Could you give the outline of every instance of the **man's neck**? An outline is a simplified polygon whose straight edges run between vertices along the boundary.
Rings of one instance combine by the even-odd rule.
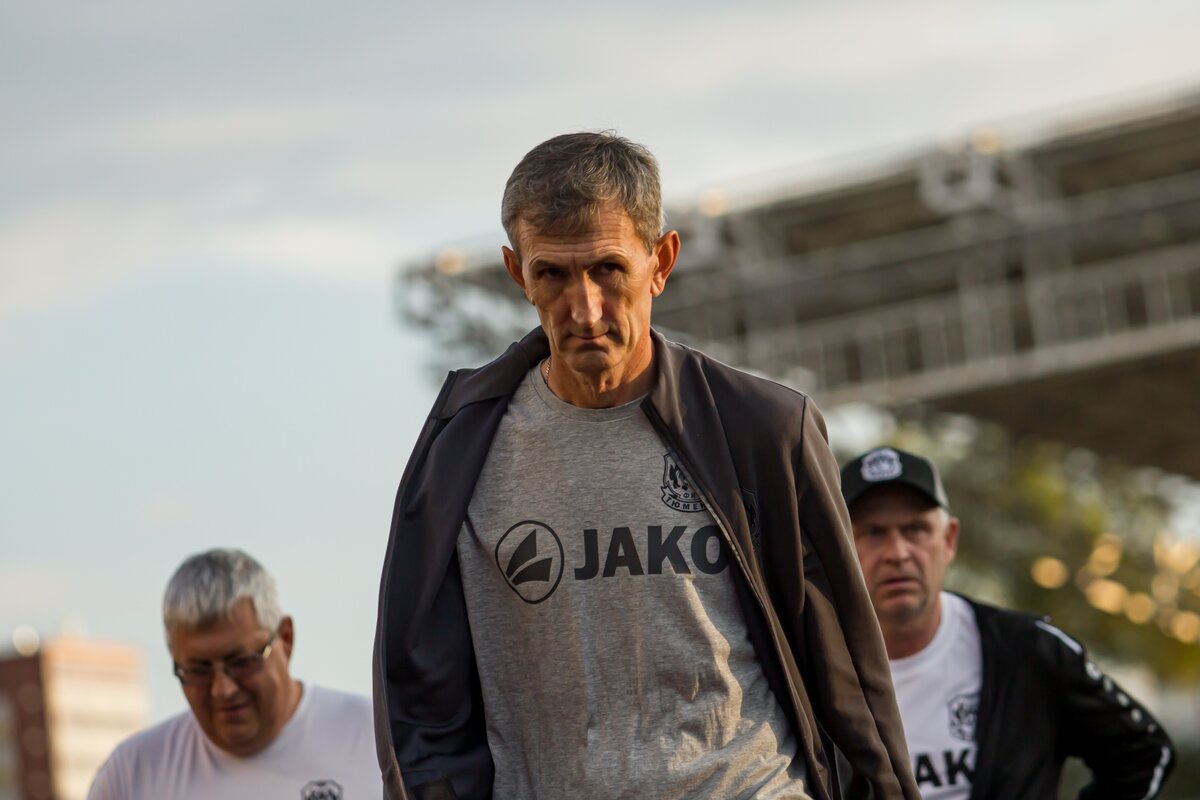
[[[597,374],[576,372],[550,357],[543,372],[547,385],[558,398],[575,406],[592,409],[615,407],[632,401],[648,393],[652,387],[655,375],[651,352],[647,352],[645,360],[636,366],[625,365],[621,373],[609,372]]]
[[[895,660],[915,655],[927,647],[935,637],[941,622],[943,611],[940,595],[936,596],[932,609],[933,613],[908,621],[880,621],[889,660]]]
[[[305,688],[301,681],[294,679],[290,679],[289,684],[285,689],[287,700],[287,704],[285,708],[285,713],[281,716],[276,734],[278,736],[294,716],[301,702]]]

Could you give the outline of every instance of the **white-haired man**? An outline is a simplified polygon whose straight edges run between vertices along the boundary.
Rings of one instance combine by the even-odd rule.
[[[214,549],[186,559],[169,582],[163,602],[163,618],[174,671],[191,708],[122,742],[97,773],[88,800],[127,798],[299,798],[303,800],[342,800],[379,797],[382,789],[375,758],[369,699],[300,682],[290,674],[289,665],[294,644],[294,622],[281,610],[273,577],[255,560],[239,550]]]

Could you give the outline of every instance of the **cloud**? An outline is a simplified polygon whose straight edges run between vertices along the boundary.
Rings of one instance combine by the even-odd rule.
[[[340,282],[375,281],[395,268],[398,259],[413,246],[391,232],[385,220],[345,220],[326,215],[297,213],[254,217],[229,216],[207,220],[189,204],[103,201],[92,198],[49,203],[0,222],[0,322],[12,315],[59,304],[84,301],[129,278],[150,271],[198,263],[279,272]],[[225,202],[238,204],[238,192]]]
[[[196,520],[198,516],[196,506],[185,498],[171,495],[158,495],[147,498],[136,510],[135,516],[139,522],[153,529],[176,528],[186,523]]]
[[[209,26],[223,18],[236,19],[242,4],[193,0],[177,0],[168,6],[136,0],[112,0],[101,5],[84,5],[67,8],[65,4],[53,2],[38,4],[14,4],[4,9],[5,27],[8,33],[76,44],[92,41],[125,43],[146,36],[164,37],[170,34]]]
[[[92,587],[90,579],[74,570],[61,567],[34,563],[0,567],[0,631],[23,624],[32,624],[43,634],[51,633],[51,626],[57,625],[72,610],[85,607],[84,602]],[[0,650],[4,642],[0,641]]]
[[[80,27],[75,18],[57,28],[50,16],[24,10],[13,23],[24,52],[42,53],[49,83],[23,104],[2,162],[8,179],[0,191],[0,316],[77,299],[141,273],[204,260],[338,280],[374,279],[409,252],[494,227],[499,194],[510,167],[536,141],[567,129],[613,127],[650,145],[662,159],[668,199],[746,175],[780,175],[836,154],[961,134],[961,127],[1035,109],[1200,74],[1191,61],[1194,5],[1164,0],[1151,15],[1135,3],[964,3],[945,0],[819,2],[677,3],[651,7],[621,0],[601,10],[540,3],[500,8],[475,3],[465,28],[431,10],[345,15],[324,23],[297,18],[286,39],[273,35],[271,14],[238,15],[234,6],[191,4],[184,27],[167,17],[139,17],[125,4]],[[120,31],[116,44],[85,29]],[[203,59],[219,43],[222,58]]]
[[[55,202],[26,209],[14,216],[0,221],[0,319],[14,312],[80,299],[116,280],[146,269],[168,255],[177,241],[188,233],[168,207],[150,203],[119,205],[84,199]]]
[[[349,280],[382,276],[393,271],[404,244],[378,226],[362,222],[316,217],[311,219],[288,218],[252,223],[230,225],[212,232],[213,254],[222,261],[261,269],[276,270]]]
[[[314,102],[309,104],[235,105],[206,108],[167,107],[99,119],[50,136],[31,147],[32,155],[45,162],[62,158],[92,160],[100,158],[160,162],[164,160],[210,156],[226,158],[241,152],[268,149],[275,152],[333,135],[347,128],[349,112],[333,103]]]

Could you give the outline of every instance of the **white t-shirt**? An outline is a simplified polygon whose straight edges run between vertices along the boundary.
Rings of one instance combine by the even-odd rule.
[[[933,639],[924,649],[909,657],[890,661],[892,677],[914,771],[923,800],[955,800],[969,797],[976,766],[976,724],[982,679],[982,659],[979,630],[973,610],[965,600],[944,591],[941,595],[942,614],[939,627]]]
[[[274,741],[260,753],[247,758],[236,757],[216,747],[198,725],[190,709],[121,742],[98,771],[88,795],[88,800],[235,800],[240,797],[249,800],[376,800],[382,796],[382,783],[375,750],[371,701],[365,697],[305,684],[297,710]]]

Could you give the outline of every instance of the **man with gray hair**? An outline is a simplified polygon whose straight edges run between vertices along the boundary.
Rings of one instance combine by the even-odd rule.
[[[295,640],[293,619],[282,612],[272,576],[250,556],[239,550],[215,549],[187,558],[169,581],[163,603],[163,617],[172,665],[190,709],[121,742],[97,773],[88,796],[89,800],[112,800],[132,798],[171,798],[193,800],[217,798],[298,798],[302,800],[347,800],[379,797],[382,790],[374,760],[368,699],[299,682],[290,675],[289,666]]]
[[[506,269],[540,317],[540,326],[484,368],[452,372],[432,410],[400,484],[382,580],[375,662],[376,735],[387,798],[447,798],[917,798],[881,637],[858,567],[821,415],[807,397],[668,341],[650,327],[651,301],[662,293],[680,250],[680,235],[664,227],[657,163],[645,148],[606,132],[553,137],[524,156],[507,183],[501,210],[510,245],[501,249]]]

